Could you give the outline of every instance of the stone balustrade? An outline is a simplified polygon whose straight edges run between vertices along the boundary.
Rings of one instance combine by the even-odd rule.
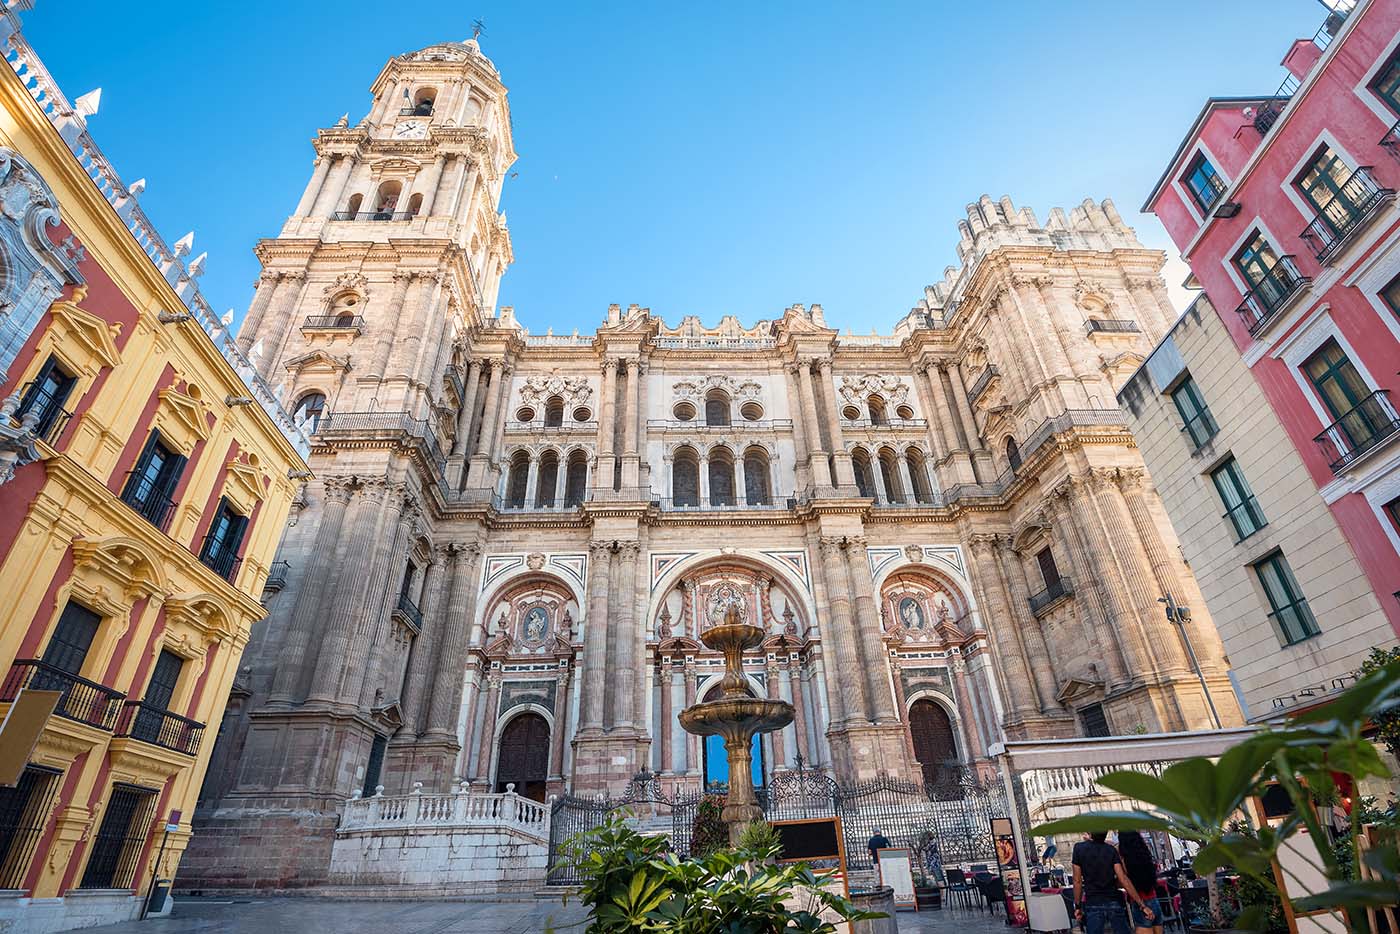
[[[423,794],[419,785],[408,795],[384,796],[381,789],[374,796],[353,798],[346,802],[338,832],[424,829],[439,830],[504,828],[548,840],[549,806],[518,796],[511,785],[506,793],[474,794],[465,783],[457,791],[447,794]]]

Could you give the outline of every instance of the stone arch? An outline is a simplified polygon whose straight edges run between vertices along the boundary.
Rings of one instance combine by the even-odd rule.
[[[852,448],[851,453],[853,471],[858,492],[863,497],[869,497],[873,498],[876,494],[873,469],[873,460],[869,451],[864,446],[858,445]]]
[[[159,555],[151,548],[139,539],[117,535],[97,540],[84,539],[74,543],[75,567],[79,570],[91,569],[101,572],[122,585],[123,591],[137,591],[147,594],[166,591],[168,585],[163,563]]]
[[[761,576],[772,580],[769,603],[773,616],[780,620],[783,614],[773,600],[772,591],[776,591],[785,605],[794,611],[800,636],[804,629],[813,634],[819,632],[819,623],[809,586],[792,566],[748,549],[714,549],[697,553],[672,563],[653,582],[647,608],[648,632],[655,633],[657,621],[664,607],[668,606],[684,579],[693,579],[714,569],[729,570],[750,576]],[[675,638],[693,637],[687,627],[689,622],[672,613],[671,627]]]
[[[511,708],[497,720],[491,746],[490,779],[492,792],[505,792],[505,784],[514,781],[514,776],[504,776],[500,774],[503,743],[514,724],[518,727],[524,717],[537,718],[543,722],[546,740],[536,752],[538,761],[543,765],[538,769],[539,778],[528,788],[516,781],[515,792],[523,797],[527,797],[541,802],[545,801],[545,787],[549,776],[550,756],[556,726],[552,712],[535,703],[526,703]]]
[[[967,761],[966,743],[961,734],[961,723],[954,703],[940,692],[923,689],[906,700],[905,721],[911,737],[916,763],[920,766],[925,784],[936,786],[947,785],[949,777],[949,760],[959,763]]]
[[[950,625],[968,632],[974,627],[965,622],[973,616],[973,606],[969,596],[971,591],[947,574],[927,564],[904,563],[897,569],[881,577],[875,584],[884,631],[902,633],[907,641],[938,643],[946,641],[945,628]]]
[[[504,503],[509,508],[523,508],[526,503],[530,462],[532,458],[532,451],[522,448],[516,450],[510,457],[505,475],[505,490]]]
[[[528,561],[516,573],[499,582],[479,604],[474,622],[474,631],[485,636],[473,642],[494,643],[502,631],[502,615],[505,621],[504,630],[510,637],[510,651],[536,652],[542,647],[549,648],[556,637],[568,638],[580,618],[584,604],[582,590],[563,576],[543,569],[531,569]],[[540,639],[527,632],[530,610],[538,606],[546,607],[547,630]]]
[[[698,506],[700,502],[700,456],[694,445],[685,444],[677,447],[671,454],[671,498],[674,505],[681,506]]]

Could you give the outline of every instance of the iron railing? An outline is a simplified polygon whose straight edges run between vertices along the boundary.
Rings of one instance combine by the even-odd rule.
[[[80,677],[37,659],[18,659],[13,662],[0,690],[0,702],[13,702],[23,688],[58,691],[62,695],[54,711],[56,715],[108,731],[113,730],[125,694]]]
[[[1400,121],[1396,121],[1379,141],[1380,146],[1388,150],[1393,157],[1400,158]]]
[[[1310,283],[1310,278],[1300,273],[1292,255],[1283,255],[1263,278],[1244,294],[1243,303],[1235,310],[1244,318],[1251,336],[1256,335],[1267,326],[1284,307]]]
[[[1055,602],[1074,593],[1071,581],[1063,576],[1049,583],[1044,590],[1028,598],[1029,605],[1034,615],[1039,616]]]
[[[1275,100],[1263,103],[1256,109],[1251,121],[1255,130],[1262,136],[1267,134],[1282,113],[1286,100],[1280,101]]]
[[[1400,418],[1388,397],[1389,391],[1382,389],[1373,392],[1317,436],[1315,440],[1327,458],[1334,473],[1338,473],[1400,431]]]
[[[128,475],[120,499],[161,531],[166,531],[173,513],[174,502],[172,498],[163,494],[150,477],[133,469]]]
[[[413,212],[365,211],[338,211],[333,213],[332,219],[338,221],[403,221],[411,219],[416,216]]]
[[[987,365],[977,377],[968,392],[969,403],[974,405],[981,396],[990,386],[993,380],[999,377],[999,369],[994,365]]]
[[[664,511],[694,511],[743,510],[784,508],[783,503],[775,502],[770,495],[768,501],[751,504],[736,497],[726,500],[716,501],[712,498],[710,502],[678,502],[673,498],[664,498],[653,501]]]
[[[394,612],[402,617],[417,631],[421,631],[423,620],[420,609],[412,599],[405,593],[400,593],[398,597]]]
[[[1127,319],[1092,319],[1086,322],[1086,333],[1091,334],[1096,332],[1111,333],[1135,333],[1141,331],[1135,320]]]
[[[1372,166],[1358,166],[1348,177],[1336,193],[1320,210],[1315,218],[1299,236],[1314,252],[1319,262],[1328,263],[1379,207],[1394,197],[1395,189],[1383,187],[1374,176]]]
[[[6,845],[0,865],[0,890],[23,890],[25,877],[50,815],[50,811],[59,787],[63,770],[29,763],[23,770],[15,787],[0,787],[0,838]]]
[[[378,432],[401,432],[415,441],[438,473],[442,474],[446,466],[446,459],[437,440],[434,428],[429,420],[416,418],[406,411],[382,411],[378,412],[327,412],[318,420],[316,435],[323,438],[343,433]]]
[[[925,419],[895,417],[881,420],[863,419],[842,419],[842,430],[863,429],[888,429],[892,430],[907,429],[915,429],[922,430],[927,429],[929,422]],[[747,425],[752,423],[742,423]]]
[[[142,701],[128,700],[122,706],[115,733],[119,737],[127,737],[177,752],[192,756],[197,754],[205,728],[204,724]]]
[[[62,408],[60,399],[31,382],[24,385],[19,391],[19,396],[25,403],[14,414],[13,418],[22,424],[26,414],[35,413],[37,418],[34,428],[34,435],[54,447],[72,415],[71,411]]]
[[[335,329],[352,329],[358,331],[362,330],[364,321],[363,317],[358,315],[310,315],[305,318],[302,328],[310,330]]]
[[[218,542],[214,540],[212,532],[207,534],[199,554],[199,560],[225,580],[231,583],[234,579],[241,564],[241,557],[236,550],[219,546]]]
[[[286,584],[289,571],[289,562],[284,560],[272,562],[268,575],[264,583],[264,590],[280,591]]]

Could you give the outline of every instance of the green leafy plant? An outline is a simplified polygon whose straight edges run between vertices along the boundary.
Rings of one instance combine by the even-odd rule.
[[[833,922],[822,918],[824,910],[846,922],[879,918],[882,914],[857,911],[849,899],[821,889],[821,881],[805,864],[772,864],[779,850],[775,840],[762,849],[720,849],[700,858],[682,859],[665,851],[665,842],[640,835],[626,826],[623,816],[613,814],[602,827],[577,835],[566,843],[566,855],[581,877],[580,898],[589,908],[588,934],[644,934],[663,931],[672,934],[833,934],[837,929]]]
[[[1394,757],[1400,758],[1400,707],[1378,713],[1375,717],[1376,735]],[[1360,678],[1400,661],[1400,645],[1389,649],[1374,648],[1355,673]]]
[[[698,857],[729,847],[728,828],[722,817],[722,811],[726,801],[725,796],[715,795],[707,795],[699,801],[692,827],[691,850]]]
[[[754,852],[779,852],[781,845],[781,840],[776,830],[767,821],[759,820],[750,823],[745,826],[739,835],[738,844],[738,849]]]
[[[1390,777],[1374,745],[1362,734],[1368,725],[1400,710],[1400,661],[1391,661],[1374,669],[1334,700],[1297,716],[1284,726],[1263,730],[1224,753],[1216,762],[1202,756],[1178,761],[1157,776],[1135,771],[1119,771],[1103,776],[1097,783],[1147,805],[1142,810],[1092,812],[1035,827],[1035,835],[1073,834],[1098,830],[1162,831],[1199,845],[1193,868],[1209,881],[1211,916],[1222,917],[1215,871],[1229,866],[1278,899],[1279,895],[1271,864],[1286,841],[1305,829],[1318,859],[1312,864],[1329,880],[1327,891],[1293,901],[1296,910],[1348,909],[1353,931],[1366,931],[1365,908],[1394,903],[1400,880],[1400,859],[1393,846],[1375,848],[1366,859],[1379,878],[1363,881],[1349,878],[1317,813],[1315,789],[1324,796],[1334,787],[1333,774],[1346,775],[1353,784],[1372,777]],[[1293,811],[1276,826],[1255,826],[1245,805],[1249,798],[1274,781],[1287,792]],[[1268,930],[1268,903],[1245,903],[1233,923],[1252,932]],[[1352,863],[1357,862],[1361,808],[1351,808]],[[1248,832],[1234,822],[1244,819]]]

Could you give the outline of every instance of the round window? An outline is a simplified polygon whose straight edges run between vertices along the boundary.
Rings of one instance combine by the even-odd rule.
[[[904,420],[908,420],[914,418],[914,413],[911,407],[907,405],[901,405],[896,408],[896,413],[897,417]]]
[[[690,421],[694,419],[696,414],[695,406],[689,402],[680,402],[675,405],[673,412],[675,419],[679,421]]]
[[[578,407],[573,411],[572,416],[576,422],[587,422],[591,417],[591,411],[586,407]]]
[[[848,420],[854,421],[860,419],[860,410],[854,406],[848,406],[842,409],[842,417]]]
[[[740,409],[741,416],[748,421],[756,421],[761,419],[763,415],[763,408],[759,403],[750,401],[743,404]]]
[[[535,410],[528,406],[520,408],[516,414],[517,420],[523,422],[532,422],[535,418]]]

